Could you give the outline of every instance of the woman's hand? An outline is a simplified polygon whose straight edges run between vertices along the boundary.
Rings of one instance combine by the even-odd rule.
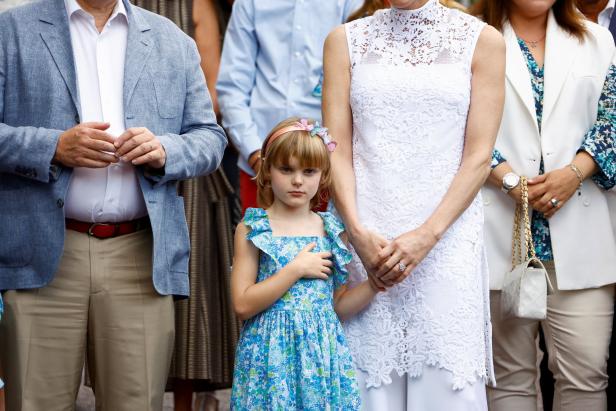
[[[421,226],[416,229],[401,235],[394,240],[379,253],[378,257],[381,263],[376,275],[382,282],[389,286],[403,281],[411,272],[425,257],[430,252],[437,242],[438,238],[431,230],[424,226]]]
[[[357,233],[350,238],[352,244],[367,272],[371,285],[381,291],[383,291],[388,287],[375,275],[380,266],[380,262],[379,253],[390,243],[385,238],[369,230],[364,229],[360,229]]]
[[[328,252],[311,252],[316,247],[316,243],[312,242],[302,249],[302,250],[289,264],[290,268],[292,268],[298,279],[301,278],[320,279],[327,280],[329,275],[331,275],[333,263],[330,259],[332,255]]]
[[[565,202],[569,200],[578,188],[580,183],[574,171],[568,167],[564,167],[547,173],[528,180],[528,185],[529,205],[534,209],[544,214],[545,218],[549,218],[562,208]],[[553,199],[557,200],[557,204],[555,207],[551,201]]]

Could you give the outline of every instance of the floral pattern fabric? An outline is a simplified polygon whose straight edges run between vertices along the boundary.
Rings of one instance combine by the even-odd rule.
[[[615,147],[616,129],[615,123],[616,119],[616,66],[612,65],[607,75],[599,102],[597,121],[585,136],[579,151],[585,151],[592,156],[598,166],[599,170],[592,178],[597,185],[605,189],[610,189],[616,185],[616,151]],[[526,59],[528,68],[531,75],[531,83],[535,104],[537,122],[540,133],[543,110],[544,74],[543,67],[539,67],[536,61],[524,41],[518,38],[518,43]],[[544,261],[553,260],[549,223],[542,213],[534,211],[532,216],[531,227],[537,257]],[[491,165],[492,169],[507,160],[496,148],[493,153]],[[540,165],[539,174],[544,174],[544,165],[542,157]]]
[[[260,251],[259,271],[257,277],[257,282],[263,281],[277,272],[294,258],[307,245],[312,242],[318,244],[313,252],[330,251],[334,262],[333,273],[328,280],[302,279],[296,283],[273,305],[244,323],[237,349],[231,403],[232,410],[358,410],[360,405],[355,369],[342,327],[333,307],[333,292],[347,281],[346,265],[353,258],[340,237],[344,229],[342,224],[331,212],[319,213],[323,220],[326,235],[322,237],[303,237],[273,236],[267,215],[264,209],[248,208],[243,222],[251,229],[247,237]]]

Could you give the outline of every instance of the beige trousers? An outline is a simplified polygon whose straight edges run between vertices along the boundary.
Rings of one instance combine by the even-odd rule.
[[[172,297],[158,295],[152,285],[152,236],[149,229],[111,239],[100,240],[67,229],[63,256],[53,281],[42,289],[11,291],[5,292],[5,314],[0,329],[0,352],[6,384],[7,411],[56,411],[73,410],[87,353],[94,384],[97,410],[116,411],[139,411],[162,410],[164,390],[170,363],[174,337],[174,317]]]
[[[500,320],[500,291],[491,291],[491,308],[493,331],[494,362],[497,386],[488,389],[489,410],[494,411],[532,411],[538,409],[537,398],[538,358],[537,339],[540,324],[544,332],[549,359],[548,365],[555,378],[554,411],[598,411],[607,410],[606,394],[607,380],[607,362],[614,310],[614,284],[595,289],[568,291],[557,291],[548,297],[548,310],[546,320],[541,321],[518,319]],[[556,285],[553,262],[546,264],[552,282]]]

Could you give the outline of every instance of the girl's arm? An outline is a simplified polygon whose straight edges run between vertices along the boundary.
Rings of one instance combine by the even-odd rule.
[[[362,310],[369,304],[379,291],[371,284],[369,280],[365,280],[365,281],[350,289],[345,285],[339,287],[334,294],[334,308],[338,316],[341,320],[345,320],[355,315]]]
[[[263,281],[256,283],[259,264],[259,250],[245,237],[250,230],[241,222],[236,229],[234,242],[235,250],[231,278],[231,293],[234,309],[239,319],[246,320],[268,308],[278,300],[301,278],[327,279],[331,271],[332,262],[328,259],[332,255],[326,252],[314,253],[310,251],[317,245],[313,242],[306,247],[288,264],[276,273]]]
[[[465,143],[460,167],[443,199],[436,209],[423,225],[397,238],[388,246],[383,249],[379,256],[385,262],[377,274],[386,283],[403,281],[429,252],[449,227],[469,206],[490,173],[492,153],[503,110],[505,85],[505,45],[502,36],[492,26],[486,26],[481,33],[473,56],[470,105],[466,126]],[[403,262],[405,266],[402,272],[398,271],[399,262]]]
[[[331,134],[338,143],[336,150],[331,154],[332,174],[332,194],[336,209],[344,222],[352,244],[360,257],[368,273],[374,272],[378,267],[378,252],[388,243],[382,237],[365,229],[359,220],[357,211],[355,175],[352,164],[352,114],[350,104],[350,60],[344,26],[340,26],[329,34],[325,42],[324,51],[323,117],[324,123],[329,129]]]

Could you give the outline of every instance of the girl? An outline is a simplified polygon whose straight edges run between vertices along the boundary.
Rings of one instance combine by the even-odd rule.
[[[239,318],[245,320],[237,350],[231,404],[232,409],[319,410],[359,410],[359,398],[353,363],[338,317],[346,318],[363,309],[378,292],[370,283],[364,282],[348,291],[345,286],[347,272],[345,266],[352,258],[341,237],[344,227],[334,215],[326,212],[317,214],[311,211],[330,184],[330,161],[328,151],[333,151],[336,143],[329,140],[326,129],[304,119],[291,118],[277,125],[264,142],[262,164],[256,179],[260,204],[266,208],[249,208],[235,234],[235,253],[231,284],[234,307]]]

